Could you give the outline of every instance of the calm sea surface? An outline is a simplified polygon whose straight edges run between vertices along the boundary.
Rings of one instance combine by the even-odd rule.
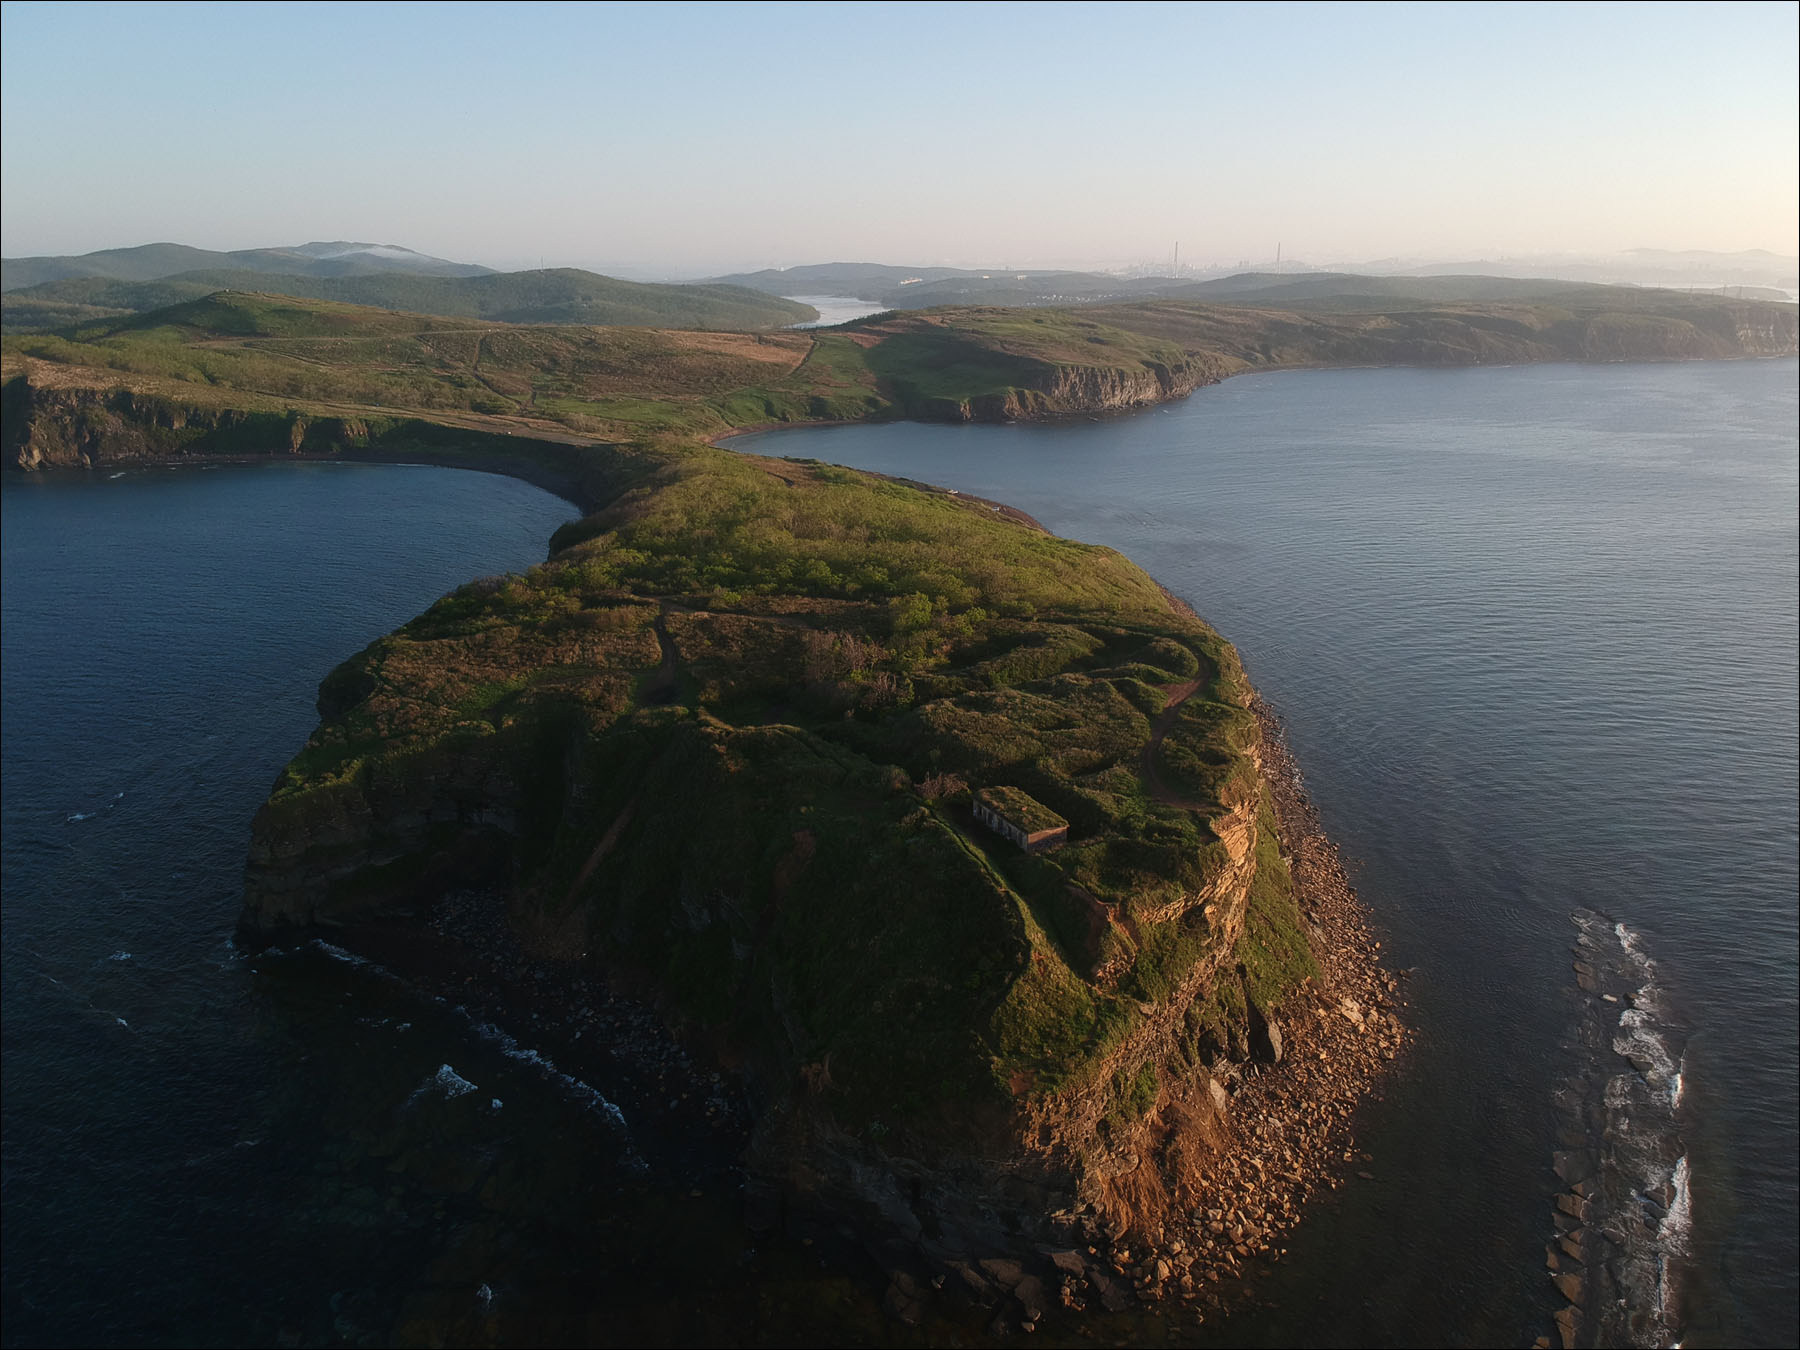
[[[791,325],[795,329],[818,328],[842,323],[884,311],[884,305],[852,297],[825,295],[793,295],[786,298],[812,305],[819,313],[817,320]]]
[[[1239,647],[1252,678],[1282,714],[1324,820],[1349,858],[1396,965],[1419,968],[1411,984],[1420,1044],[1387,1101],[1370,1108],[1360,1130],[1377,1181],[1355,1185],[1292,1244],[1297,1260],[1268,1285],[1281,1309],[1242,1332],[1268,1341],[1525,1343],[1554,1304],[1544,1270],[1562,1093],[1576,1067],[1572,913],[1601,911],[1652,961],[1664,1041],[1680,1070],[1674,1125],[1689,1162],[1685,1211],[1667,1237],[1689,1250],[1682,1313],[1691,1344],[1788,1343],[1796,1323],[1796,1242],[1797,544],[1795,361],[1645,366],[1311,372],[1238,377],[1158,412],[1047,427],[865,426],[777,433],[733,442],[739,449],[824,460],[926,480],[1020,506],[1058,533],[1119,548],[1193,605]],[[1614,1113],[1606,1123],[1620,1133],[1671,1125]]]
[[[515,480],[431,468],[292,465],[104,475],[3,476],[3,629],[4,1223],[4,1336],[8,1344],[271,1343],[287,1328],[318,1344],[355,1319],[341,1292],[418,1276],[421,1251],[397,1244],[386,1175],[338,1166],[348,1131],[375,1129],[380,1109],[366,1082],[332,1075],[332,1059],[366,1058],[369,1080],[391,1073],[403,1098],[435,1067],[439,1044],[414,1051],[379,1033],[411,1015],[328,958],[255,972],[231,948],[250,819],[281,767],[311,732],[317,681],[332,666],[472,576],[532,565],[573,507]]]
[[[1395,964],[1409,967],[1418,1047],[1358,1132],[1374,1162],[1296,1235],[1259,1311],[1231,1324],[1231,1341],[1528,1343],[1556,1304],[1543,1274],[1557,1139],[1581,1057],[1571,915],[1601,911],[1653,961],[1660,1035],[1681,1069],[1673,1116],[1618,1126],[1672,1132],[1690,1165],[1681,1212],[1689,1344],[1787,1341],[1796,1317],[1796,363],[1246,376],[1142,416],[1037,428],[889,426],[781,433],[738,446],[883,469],[1016,503],[1059,532],[1120,547],[1216,623],[1283,715],[1321,811],[1354,864]],[[626,1083],[533,1056],[527,1026],[500,1029],[320,947],[246,960],[231,949],[249,817],[313,724],[317,679],[463,579],[536,562],[567,504],[510,480],[424,468],[290,466],[3,480],[4,1341],[8,1344],[908,1342],[851,1261],[746,1235],[731,1186],[658,1136]],[[942,1323],[937,1343],[981,1330]],[[1161,1344],[1153,1320],[1128,1333]]]

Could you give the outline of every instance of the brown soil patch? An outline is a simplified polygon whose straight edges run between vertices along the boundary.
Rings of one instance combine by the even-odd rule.
[[[812,338],[797,334],[753,334],[659,330],[657,334],[678,349],[703,351],[769,365],[786,374],[797,368],[811,350]]]

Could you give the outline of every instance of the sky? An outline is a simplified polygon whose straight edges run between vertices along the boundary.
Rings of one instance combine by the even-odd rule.
[[[220,250],[352,238],[495,266],[600,265],[677,274],[836,260],[1018,266],[1116,263],[1180,257],[1196,264],[1287,259],[1477,258],[1651,248],[1795,252],[1800,226],[1800,41],[1794,4],[1466,5],[855,4],[0,5],[0,251],[10,257],[174,241]]]

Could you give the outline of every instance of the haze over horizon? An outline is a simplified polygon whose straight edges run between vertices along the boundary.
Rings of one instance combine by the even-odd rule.
[[[1790,5],[1612,6],[694,6],[65,6],[0,5],[0,253],[75,254],[165,240],[224,250],[354,237],[497,267],[568,265],[692,274],[833,260],[1033,267],[1165,259],[1178,239],[1183,260],[1201,265],[1300,257],[1317,262],[1623,252],[1634,248],[1794,251],[1800,220],[1796,7]]]

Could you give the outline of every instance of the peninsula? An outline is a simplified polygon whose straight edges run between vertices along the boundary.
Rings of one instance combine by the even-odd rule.
[[[1145,407],[1245,370],[1303,366],[1709,358],[1794,353],[1794,306],[1622,291],[1601,305],[1451,303],[1403,310],[1267,310],[1170,301],[1076,309],[953,309],[880,316],[818,333],[519,326],[237,291],[3,343],[6,464],[26,470],[293,456],[426,460],[516,474],[564,493],[583,510],[530,573],[471,582],[334,670],[319,688],[320,725],[255,818],[241,931],[249,941],[397,916],[429,920],[446,893],[477,894],[517,948],[571,979],[599,971],[640,993],[689,1044],[737,1072],[754,1112],[749,1169],[786,1196],[810,1197],[896,1242],[889,1308],[916,1319],[925,1264],[1029,1325],[1050,1305],[1183,1299],[1203,1316],[1242,1269],[1272,1257],[1341,1142],[1355,1096],[1403,1044],[1397,981],[1380,973],[1333,854],[1310,821],[1297,776],[1228,643],[1117,552],[1058,539],[998,504],[825,465],[732,454],[707,442],[752,425],[881,417],[1009,420]]]

